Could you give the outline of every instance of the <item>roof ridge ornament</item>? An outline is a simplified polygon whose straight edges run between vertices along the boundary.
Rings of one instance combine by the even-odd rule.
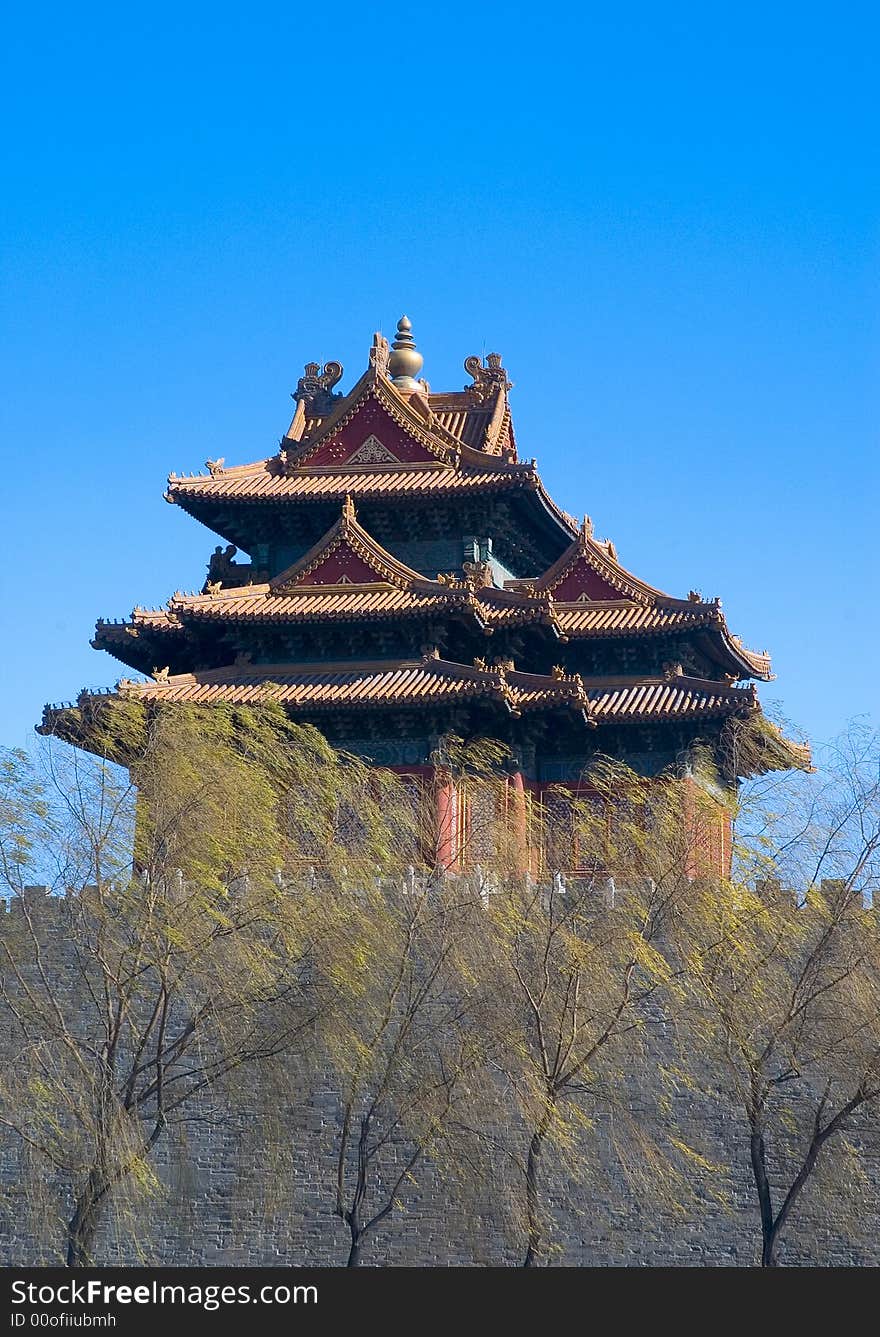
[[[369,363],[378,376],[387,376],[390,351],[388,340],[381,333],[377,332],[373,336],[373,340],[369,355]]]
[[[506,369],[502,367],[502,355],[498,353],[489,353],[484,362],[481,357],[473,355],[466,358],[464,364],[465,369],[473,379],[473,385],[465,387],[480,404],[493,396],[499,388],[504,394],[512,388],[514,383],[509,380]]]
[[[421,371],[425,358],[418,352],[412,332],[412,326],[407,316],[403,315],[397,323],[397,335],[391,346],[387,367],[392,382],[397,389],[408,393],[420,392],[423,388],[416,379],[417,374]]]
[[[351,494],[346,494],[343,504],[342,511],[342,517],[345,522],[350,523],[356,520],[356,508]]]
[[[343,365],[337,361],[329,361],[325,363],[322,372],[318,362],[305,363],[303,376],[299,378],[296,391],[291,396],[298,403],[303,401],[308,417],[325,417],[342,397],[341,393],[333,393],[333,388],[343,376]]]

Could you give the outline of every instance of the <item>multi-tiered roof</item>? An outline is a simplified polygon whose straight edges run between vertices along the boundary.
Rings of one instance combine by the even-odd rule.
[[[761,714],[752,680],[771,677],[769,656],[747,650],[729,630],[718,600],[672,598],[631,575],[620,563],[613,545],[561,510],[545,492],[534,461],[519,461],[509,405],[510,381],[497,353],[464,362],[472,382],[462,391],[435,394],[417,375],[423,362],[403,317],[393,347],[375,335],[367,370],[347,395],[335,391],[343,371],[339,363],[308,364],[295,392],[296,412],[276,454],[253,464],[226,467],[223,460],[207,461],[207,474],[169,477],[166,497],[220,536],[201,593],[175,593],[161,610],[137,607],[125,622],[98,622],[94,643],[149,679],[120,681],[117,692],[150,703],[252,701],[272,691],[295,716],[315,722],[337,740],[384,757],[393,741],[406,743],[412,756],[447,732],[503,734],[529,756],[533,772],[604,749],[657,770],[697,741],[718,745],[728,720],[756,720]],[[806,754],[763,727],[762,765],[806,764]],[[63,716],[52,710],[43,727],[57,727]],[[96,702],[85,694],[77,705],[87,712]],[[235,561],[241,548],[252,560]]]

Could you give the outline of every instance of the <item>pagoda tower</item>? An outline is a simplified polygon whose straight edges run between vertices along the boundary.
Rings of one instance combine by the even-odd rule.
[[[464,360],[470,382],[463,390],[435,393],[419,375],[423,363],[406,316],[401,318],[393,344],[375,334],[365,372],[347,394],[338,390],[344,371],[339,362],[308,363],[295,391],[296,411],[275,455],[254,463],[227,467],[223,459],[206,461],[207,474],[169,477],[165,498],[219,536],[201,593],[174,593],[162,609],[136,607],[127,621],[98,621],[93,644],[144,676],[145,680],[120,679],[115,693],[157,708],[179,703],[250,703],[270,691],[297,720],[315,724],[333,744],[410,777],[436,815],[436,859],[448,868],[464,858],[470,807],[442,764],[444,738],[492,737],[509,745],[511,818],[519,822],[526,802],[549,803],[578,788],[591,759],[600,753],[621,760],[647,778],[673,769],[688,783],[696,749],[714,756],[720,781],[717,821],[706,842],[713,868],[723,873],[731,856],[723,793],[743,772],[729,743],[732,729],[751,730],[748,771],[808,766],[808,752],[784,739],[762,716],[754,682],[771,678],[769,656],[747,650],[729,630],[718,599],[670,597],[625,570],[611,541],[597,539],[588,517],[579,522],[556,506],[542,485],[535,460],[519,460],[509,404],[510,381],[498,353]],[[107,697],[83,692],[73,707],[47,707],[41,728],[87,746],[87,720]]]

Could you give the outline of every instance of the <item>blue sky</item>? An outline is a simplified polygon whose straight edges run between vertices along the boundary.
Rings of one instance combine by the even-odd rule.
[[[721,594],[730,624],[752,647],[772,649],[778,678],[761,692],[821,742],[853,715],[876,711],[877,611],[878,112],[874,63],[879,27],[872,5],[659,5],[480,8],[472,4],[303,6],[260,3],[16,8],[5,29],[2,245],[3,644],[0,743],[25,743],[44,703],[117,679],[122,666],[88,648],[94,621],[199,585],[214,536],[161,499],[168,470],[198,470],[209,455],[240,463],[272,453],[290,417],[290,395],[306,359],[340,358],[348,387],[364,368],[372,331],[408,312],[434,389],[464,385],[463,357],[497,348],[511,371],[520,453],[538,457],[547,487],[569,512],[589,512],[632,571],[672,593]]]

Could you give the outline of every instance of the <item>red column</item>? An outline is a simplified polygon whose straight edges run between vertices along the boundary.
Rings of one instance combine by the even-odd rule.
[[[458,826],[458,796],[453,780],[447,771],[438,769],[435,774],[436,851],[436,864],[440,869],[451,870],[457,866],[458,852],[457,830]]]
[[[515,871],[526,874],[530,869],[528,841],[527,805],[523,774],[517,770],[508,778],[508,817]]]

